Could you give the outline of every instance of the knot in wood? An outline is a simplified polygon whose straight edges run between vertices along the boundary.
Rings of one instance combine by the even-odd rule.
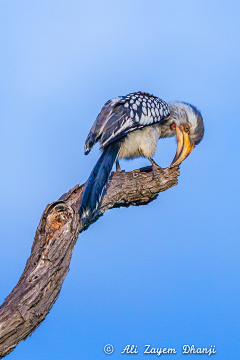
[[[73,214],[73,210],[69,207],[64,204],[59,204],[54,207],[48,215],[46,221],[45,229],[46,233],[46,239],[49,240],[53,237],[56,231],[63,228],[63,226],[71,220],[72,220]]]

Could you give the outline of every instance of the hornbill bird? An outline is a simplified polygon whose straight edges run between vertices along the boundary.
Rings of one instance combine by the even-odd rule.
[[[187,103],[181,102],[174,102],[168,103],[157,97],[144,92],[138,92],[114,98],[106,102],[96,119],[87,137],[85,144],[85,156],[89,153],[97,141],[98,141],[103,152],[92,171],[85,185],[82,196],[81,205],[79,212],[82,219],[86,219],[92,214],[96,213],[98,209],[107,186],[109,176],[115,161],[117,171],[121,171],[118,159],[132,159],[138,157],[147,157],[150,161],[154,170],[159,167],[152,158],[156,150],[157,143],[159,138],[170,137],[176,135],[177,139],[177,149],[176,154],[170,166],[171,167],[178,165],[190,154],[192,150],[202,139],[204,132],[203,120],[199,111],[193,106]]]

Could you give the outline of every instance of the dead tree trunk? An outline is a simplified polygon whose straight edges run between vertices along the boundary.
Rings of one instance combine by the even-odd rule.
[[[77,185],[57,201],[47,206],[43,214],[36,232],[29,259],[19,281],[0,308],[0,359],[14,350],[17,344],[32,334],[45,318],[59,295],[63,281],[69,270],[69,266],[74,246],[80,233],[86,229],[79,219],[78,211],[79,211],[81,195],[84,185]],[[156,198],[159,192],[163,191],[177,184],[177,178],[179,174],[178,168],[162,169],[154,176],[150,167],[131,172],[113,173],[107,192],[102,202],[99,215],[91,219],[88,226],[95,222],[106,210],[117,207],[147,204]]]

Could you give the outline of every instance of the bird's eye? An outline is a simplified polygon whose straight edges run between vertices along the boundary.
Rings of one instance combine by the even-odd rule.
[[[190,129],[190,125],[188,124],[186,124],[184,128],[185,132],[189,132]]]

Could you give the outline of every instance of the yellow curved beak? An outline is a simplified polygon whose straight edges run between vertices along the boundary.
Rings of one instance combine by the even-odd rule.
[[[187,158],[187,157],[191,152],[194,147],[194,145],[192,145],[189,139],[189,134],[182,129],[181,129],[178,127],[176,127],[177,145],[177,150],[174,158],[170,166],[171,167],[178,165],[185,159]]]

